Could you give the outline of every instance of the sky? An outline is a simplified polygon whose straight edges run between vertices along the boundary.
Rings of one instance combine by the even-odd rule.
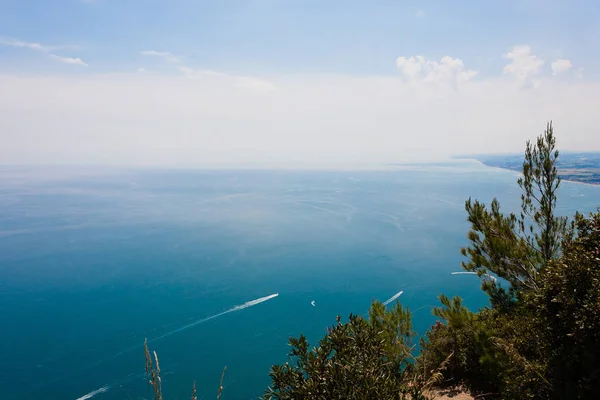
[[[71,164],[175,166],[275,164],[367,164],[443,158],[457,154],[522,152],[526,141],[542,133],[548,120],[553,120],[559,149],[575,151],[600,151],[600,112],[600,23],[600,3],[596,0],[405,0],[343,1],[331,0],[0,0],[0,164]]]

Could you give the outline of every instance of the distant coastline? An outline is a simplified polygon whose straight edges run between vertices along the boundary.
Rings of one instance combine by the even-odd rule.
[[[557,162],[557,166],[559,174],[563,180],[577,183],[600,186],[600,152],[588,153],[574,153],[566,152],[560,154]],[[469,159],[474,159],[489,167],[494,167],[517,172],[522,172],[523,154],[488,154],[486,155],[472,155],[456,157],[454,158]]]

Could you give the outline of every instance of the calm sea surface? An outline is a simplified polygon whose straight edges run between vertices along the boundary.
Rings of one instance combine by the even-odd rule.
[[[496,195],[506,210],[516,211],[520,203],[515,173],[486,167],[472,161],[365,171],[114,170],[59,168],[0,168],[0,399],[142,399],[151,397],[144,379],[143,340],[147,338],[160,357],[166,399],[189,399],[193,380],[197,382],[199,399],[215,399],[222,368],[227,366],[222,399],[257,399],[267,386],[270,365],[287,361],[287,338],[303,333],[314,343],[338,315],[365,314],[373,298],[383,301],[403,290],[399,300],[413,310],[415,326],[421,333],[436,320],[429,311],[439,294],[461,295],[473,310],[486,304],[476,276],[450,274],[460,270],[460,247],[466,244],[465,200],[470,196],[489,202]],[[600,205],[600,188],[565,182],[560,193],[560,213],[590,212]]]

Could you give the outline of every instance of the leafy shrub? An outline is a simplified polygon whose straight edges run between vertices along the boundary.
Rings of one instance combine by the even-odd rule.
[[[461,252],[469,259],[462,265],[466,270],[476,272],[483,280],[482,288],[489,294],[491,306],[473,314],[463,307],[459,298],[450,299],[440,296],[442,307],[433,310],[442,319],[426,334],[418,362],[426,370],[449,354],[453,354],[444,376],[451,381],[463,381],[476,390],[492,392],[505,399],[600,399],[600,211],[586,218],[578,213],[569,228],[566,218],[556,216],[556,191],[560,183],[555,165],[558,155],[551,123],[545,133],[539,137],[534,147],[528,142],[523,165],[523,176],[518,183],[523,190],[521,215],[503,214],[498,201],[494,199],[489,209],[479,201],[467,201],[466,206],[471,229],[468,235],[471,244]],[[501,278],[508,287],[503,287],[501,281],[490,277],[490,272]]]
[[[292,350],[290,355],[296,362],[273,366],[270,375],[273,383],[265,394],[264,400],[288,400],[311,399],[319,400],[348,399],[426,399],[424,392],[442,375],[433,373],[428,382],[415,373],[412,340],[414,336],[409,310],[402,307],[398,302],[389,311],[379,302],[373,302],[368,319],[355,315],[350,316],[348,322],[343,323],[339,317],[336,324],[329,328],[325,337],[320,341],[318,346],[311,349],[305,337],[291,338],[290,343]]]

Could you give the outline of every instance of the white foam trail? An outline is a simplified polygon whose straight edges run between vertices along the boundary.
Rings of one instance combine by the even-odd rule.
[[[276,293],[271,295],[257,299],[249,301],[241,305],[235,306],[230,309],[206,318],[201,319],[152,339],[148,340],[148,343],[154,342],[202,323],[219,317],[229,313],[242,310],[277,297],[280,294]],[[91,364],[86,367],[80,368],[78,372],[89,369],[121,355],[137,349],[143,346],[143,344],[139,344],[97,361]],[[111,386],[108,385],[75,400],[86,400],[97,394],[107,391]],[[46,382],[42,385],[40,387],[47,385],[52,382],[60,381],[74,374],[74,372],[72,372]]]
[[[236,306],[231,309],[231,311],[236,311],[240,310],[256,305],[274,298],[278,296],[280,294],[276,293],[271,295],[260,298],[255,300],[249,301],[241,305]]]
[[[311,301],[311,304],[314,308],[315,306],[315,301],[313,301],[315,300]]]
[[[189,324],[174,330],[166,333],[158,337],[148,340],[148,343],[156,341],[185,330],[202,323],[216,318],[224,315],[230,313],[242,310],[259,304],[274,298],[280,294],[276,293],[274,294],[257,299],[249,301],[241,305],[234,306],[230,309],[212,316],[195,321]]]
[[[466,272],[462,271],[460,272],[453,272],[450,274],[455,275],[468,274],[477,275],[477,273],[475,272]],[[484,275],[495,282],[497,281],[497,278],[489,274],[484,274]]]
[[[86,400],[91,398],[97,395],[105,392],[110,389],[110,386],[106,385],[98,389],[88,393],[76,399],[77,400]]]
[[[166,333],[158,337],[148,340],[148,343],[156,342],[158,340],[163,339],[174,334],[185,330],[202,323],[236,311],[239,311],[256,305],[279,296],[279,292],[268,296],[262,297],[258,299],[248,301],[243,304],[233,307],[228,310],[219,313],[206,318],[200,319],[191,323]],[[86,370],[103,363],[111,359],[118,357],[123,354],[128,353],[143,346],[143,344],[139,344],[97,361],[82,369]],[[49,382],[54,382],[65,378],[70,375],[68,374],[55,379]],[[101,392],[94,393],[94,395],[104,392],[110,388],[108,387]],[[76,399],[77,400],[84,400],[89,399],[89,397]]]
[[[403,291],[401,291],[399,292],[384,302],[383,305],[386,306],[390,303],[397,299],[399,297],[403,294]]]

